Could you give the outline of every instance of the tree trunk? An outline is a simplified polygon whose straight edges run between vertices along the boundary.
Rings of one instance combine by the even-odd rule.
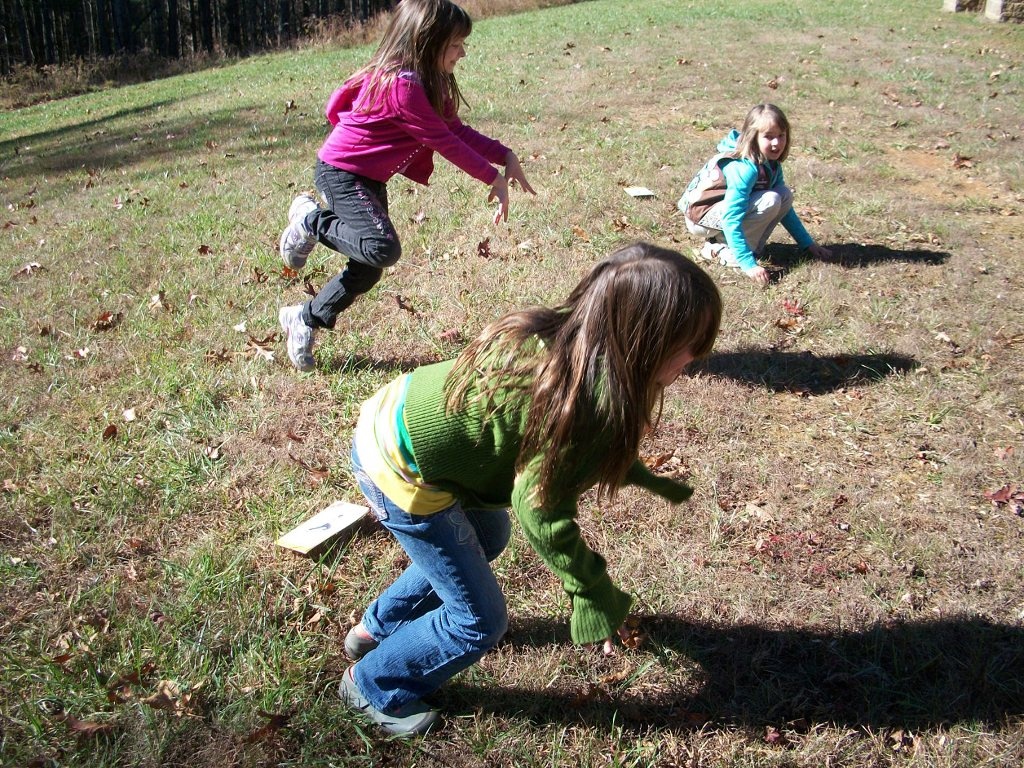
[[[167,0],[167,8],[168,8],[166,37],[167,43],[167,56],[173,59],[177,59],[181,56],[180,33],[179,7],[178,0]]]
[[[213,41],[213,16],[211,4],[211,0],[198,0],[201,47],[208,53],[212,53],[214,48]]]

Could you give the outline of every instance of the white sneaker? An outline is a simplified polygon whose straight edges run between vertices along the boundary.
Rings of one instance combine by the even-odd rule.
[[[312,349],[315,338],[315,329],[307,325],[302,318],[303,304],[280,308],[279,314],[279,323],[285,335],[288,356],[292,364],[300,371],[308,371],[315,368],[315,360],[312,353]]]
[[[279,245],[280,254],[285,264],[289,267],[297,270],[303,268],[317,241],[312,232],[308,230],[304,223],[306,215],[320,206],[309,192],[304,192],[295,197],[290,205],[288,217],[289,223],[282,233]]]

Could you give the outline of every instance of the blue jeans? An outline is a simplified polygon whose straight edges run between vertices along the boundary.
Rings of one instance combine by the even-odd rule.
[[[387,184],[341,170],[318,159],[315,174],[315,183],[326,205],[308,214],[304,222],[320,243],[348,257],[347,268],[324,285],[313,299],[306,303],[301,317],[312,328],[333,328],[338,315],[350,306],[358,296],[368,291],[379,281],[385,268],[396,263],[401,255],[401,245],[388,213]]]
[[[507,510],[465,509],[460,502],[431,515],[412,515],[396,506],[364,472],[353,445],[352,462],[355,477],[375,516],[395,537],[412,561],[409,566],[367,609],[362,620],[365,629],[381,644],[355,664],[354,677],[360,690],[376,709],[388,711],[429,694],[462,670],[472,665],[499,642],[507,628],[508,618],[504,597],[489,563],[507,547],[511,529]]]

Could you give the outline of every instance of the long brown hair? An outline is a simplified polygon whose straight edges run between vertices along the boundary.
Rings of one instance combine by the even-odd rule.
[[[477,386],[480,398],[491,405],[498,390],[519,390],[530,402],[516,470],[540,456],[539,504],[547,504],[571,489],[564,487],[565,482],[597,482],[599,495],[613,495],[623,483],[662,393],[656,375],[673,355],[686,348],[698,359],[709,355],[720,326],[723,301],[711,277],[678,252],[644,243],[636,243],[618,249],[592,269],[562,304],[552,308],[537,307],[510,313],[489,325],[461,354],[448,378],[448,409],[460,408],[471,386]],[[577,466],[588,449],[592,460],[595,439],[605,448],[599,453],[594,477],[577,478]],[[536,353],[528,353],[530,339],[537,339]]]
[[[782,110],[773,104],[763,103],[755,106],[748,113],[740,131],[740,135],[736,145],[735,156],[739,158],[747,158],[759,165],[768,161],[761,152],[758,143],[758,137],[761,132],[773,127],[777,129],[786,135],[786,145],[777,162],[784,162],[788,156],[792,142],[791,125]]]
[[[368,64],[353,75],[348,82],[364,80],[365,86],[360,98],[359,110],[372,113],[378,100],[389,88],[401,71],[414,71],[418,76],[435,111],[446,119],[454,116],[465,101],[454,75],[443,72],[438,66],[439,58],[453,37],[468,37],[472,30],[472,20],[462,8],[448,0],[401,0],[394,12],[376,52]]]

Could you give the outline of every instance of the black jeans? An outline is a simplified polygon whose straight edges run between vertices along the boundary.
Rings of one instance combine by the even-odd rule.
[[[312,328],[333,328],[338,315],[347,309],[358,296],[368,291],[379,281],[385,268],[396,263],[401,255],[401,245],[388,214],[387,184],[336,168],[318,159],[315,174],[315,184],[326,205],[306,216],[305,223],[320,243],[348,257],[345,270],[325,284],[313,299],[304,306],[302,320]]]

